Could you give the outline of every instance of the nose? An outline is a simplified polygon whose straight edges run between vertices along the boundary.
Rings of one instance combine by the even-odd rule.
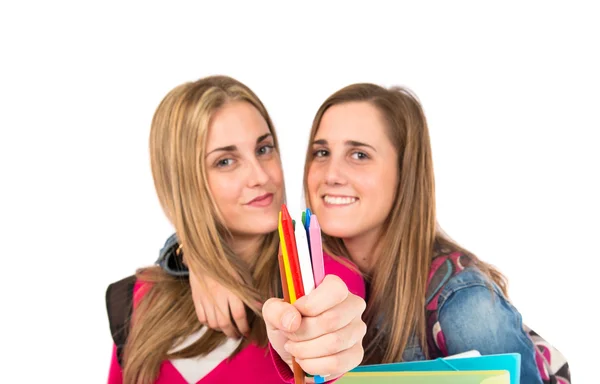
[[[261,186],[267,183],[269,179],[269,176],[265,169],[263,164],[257,159],[253,159],[249,165],[249,176],[248,183],[249,187]]]
[[[346,182],[344,165],[342,160],[336,159],[332,155],[327,162],[325,170],[325,183],[330,186],[337,185],[342,185]]]

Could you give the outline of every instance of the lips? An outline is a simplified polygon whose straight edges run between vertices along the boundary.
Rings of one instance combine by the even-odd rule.
[[[351,196],[329,195],[324,195],[323,197],[323,201],[324,201],[326,205],[341,206],[346,206],[354,203],[359,200],[358,199],[358,198]]]
[[[267,193],[265,194],[257,197],[246,204],[250,206],[261,207],[262,207],[270,205],[273,199],[273,194],[271,193]]]

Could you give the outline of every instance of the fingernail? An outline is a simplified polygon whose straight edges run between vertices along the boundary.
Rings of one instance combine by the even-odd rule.
[[[289,353],[290,353],[289,347],[289,343],[287,341],[284,345],[284,349]]]
[[[287,312],[282,318],[282,323],[283,327],[287,330],[290,330],[292,324],[294,320],[297,315],[295,312]]]

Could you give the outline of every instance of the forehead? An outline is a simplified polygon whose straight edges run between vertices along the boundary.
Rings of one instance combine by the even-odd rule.
[[[370,102],[362,101],[364,102],[348,102],[335,105],[327,109],[323,116],[314,140],[324,139],[330,142],[350,140],[354,140],[366,142],[372,142],[386,139],[386,125],[380,111]]]
[[[269,128],[267,122],[256,108],[248,102],[242,101],[235,101],[226,104],[214,113],[208,127],[207,146],[209,148],[243,144],[249,141],[255,144],[257,137],[269,133]]]

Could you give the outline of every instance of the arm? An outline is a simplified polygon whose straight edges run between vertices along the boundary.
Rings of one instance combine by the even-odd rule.
[[[183,253],[179,247],[179,243],[175,233],[166,240],[156,263],[169,275],[182,278],[189,278],[196,314],[200,323],[214,330],[223,332],[229,337],[238,339],[241,335],[247,335],[249,328],[244,304],[237,296],[208,276],[192,274],[183,261]]]
[[[477,349],[482,355],[488,354],[517,353],[521,354],[521,383],[543,383],[536,363],[534,346],[531,340],[524,331],[520,313],[516,310],[496,288],[492,290],[483,283],[463,284],[447,292],[441,297],[443,301],[439,307],[438,318],[444,337],[448,354],[451,355]]]

